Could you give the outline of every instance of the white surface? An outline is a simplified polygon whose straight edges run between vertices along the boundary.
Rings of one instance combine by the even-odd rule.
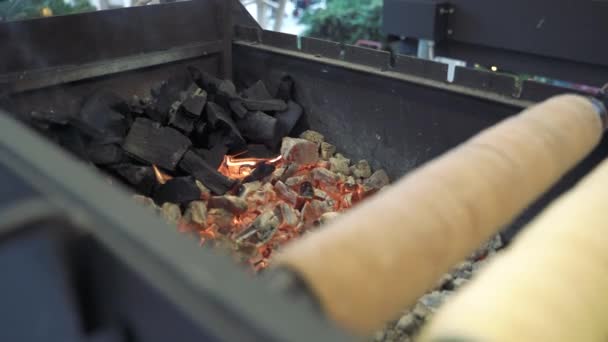
[[[292,14],[295,8],[295,4],[290,0],[288,0],[286,5],[285,16],[283,20],[283,26],[280,31],[286,33],[297,35],[301,34],[306,30],[306,26],[298,24],[299,18],[294,18]],[[271,30],[274,28],[274,23],[275,21],[273,17],[271,17],[271,10],[269,6],[267,6],[267,12],[266,14],[268,19],[266,27],[263,28]],[[253,18],[257,19],[257,5],[254,3],[246,6],[247,9]]]

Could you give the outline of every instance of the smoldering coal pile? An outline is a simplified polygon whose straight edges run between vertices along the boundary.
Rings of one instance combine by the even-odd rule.
[[[231,81],[218,79],[192,67],[151,89],[149,98],[127,101],[109,91],[99,91],[84,99],[76,115],[64,115],[59,111],[33,111],[27,119],[30,123],[86,161],[96,165],[135,190],[137,202],[153,209],[170,223],[177,225],[180,231],[195,234],[203,243],[232,251],[236,259],[258,270],[267,267],[274,252],[282,245],[317,227],[388,184],[388,177],[383,170],[373,171],[367,161],[352,162],[344,156],[318,132],[308,131],[298,134],[294,129],[304,115],[302,107],[293,100],[294,82],[288,75],[282,78],[273,97],[261,80],[239,91]]]

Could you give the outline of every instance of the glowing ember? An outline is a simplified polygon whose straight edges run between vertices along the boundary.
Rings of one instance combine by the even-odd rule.
[[[152,165],[152,167],[154,171],[157,182],[164,185],[167,181],[171,180],[173,177],[164,173],[160,171],[156,165]]]
[[[225,176],[234,179],[243,179],[250,175],[260,164],[267,164],[277,166],[282,162],[282,155],[271,159],[259,158],[239,158],[237,157],[243,153],[231,156],[226,155],[221,165],[218,170],[221,173]]]

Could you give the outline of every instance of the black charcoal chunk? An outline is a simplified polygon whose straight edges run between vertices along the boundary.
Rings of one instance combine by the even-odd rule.
[[[260,158],[271,159],[277,157],[280,153],[275,152],[264,145],[260,144],[248,144],[245,153],[243,153],[241,157],[246,158]]]
[[[275,98],[277,98],[287,102],[294,99],[294,87],[295,83],[292,77],[288,75],[282,77],[279,85],[277,91]]]
[[[237,94],[235,85],[230,80],[224,80],[219,84],[217,92],[215,96],[215,102],[227,108],[232,100],[238,99],[238,94]]]
[[[209,132],[207,128],[207,123],[201,120],[197,122],[196,122],[194,126],[193,132],[191,134],[191,139],[194,145],[197,146],[207,146]]]
[[[116,140],[124,138],[128,127],[128,122],[124,114],[118,111],[126,109],[128,113],[128,106],[121,98],[114,94],[106,91],[99,91],[86,100],[79,114],[74,122],[84,133],[96,139],[105,139]]]
[[[194,129],[194,126],[196,119],[190,115],[186,114],[182,108],[177,107],[177,101],[176,106],[171,109],[169,114],[168,121],[168,125],[180,131],[186,135],[190,135]]]
[[[29,116],[31,120],[33,120],[45,123],[63,125],[67,125],[70,121],[70,115],[65,112],[59,112],[51,109],[49,110],[45,110],[41,111],[35,110],[31,112]]]
[[[173,203],[183,205],[201,198],[201,193],[194,180],[192,177],[176,177],[159,186],[154,192],[153,199],[157,205],[162,205],[165,203]]]
[[[125,157],[123,149],[119,146],[115,144],[100,145],[97,144],[89,146],[88,151],[88,155],[91,162],[98,165],[106,165],[117,164],[125,161]]]
[[[232,148],[242,145],[245,146],[245,141],[236,125],[228,113],[221,107],[215,103],[209,102],[206,107],[207,120],[213,129],[222,131],[227,139],[227,144]]]
[[[172,75],[167,81],[162,83],[155,98],[156,100],[154,104],[156,109],[160,115],[167,115],[174,102],[183,100],[182,97],[182,93],[193,83],[189,73],[185,72],[178,72]],[[164,119],[158,122],[164,123]]]
[[[200,156],[193,151],[188,151],[180,163],[179,166],[182,170],[190,174],[201,182],[215,194],[218,195],[223,195],[235,186],[236,182],[232,179],[228,178],[223,175],[210,165]]]
[[[300,186],[300,195],[305,198],[313,198],[315,194],[313,185],[309,182],[303,182]]]
[[[251,174],[244,178],[243,183],[248,183],[260,180],[266,177],[271,175],[275,170],[277,168],[273,165],[268,163],[260,163],[251,173]]]
[[[206,72],[202,72],[198,69],[190,66],[188,69],[194,82],[200,87],[210,93],[213,94],[217,93],[220,84],[221,84],[222,80]]]
[[[273,98],[268,91],[263,81],[259,80],[254,84],[250,87],[242,92],[242,97],[247,99],[262,100],[269,100]]]
[[[230,101],[229,105],[232,111],[238,118],[242,119],[250,112],[245,107],[240,99],[236,99]]]
[[[148,196],[152,193],[154,189],[158,184],[153,168],[149,166],[142,166],[130,164],[121,164],[108,167],[120,176],[138,192],[143,195]]]
[[[70,125],[65,126],[59,126],[54,128],[53,130],[57,137],[57,140],[60,145],[82,160],[88,161],[88,154],[84,138],[79,129]]]
[[[227,154],[228,150],[226,146],[219,144],[210,149],[197,149],[196,151],[212,168],[218,169],[222,163],[226,154]]]
[[[302,116],[303,110],[301,106],[293,101],[289,101],[287,110],[280,112],[276,113],[275,117],[278,121],[279,131],[279,136],[286,136],[290,134],[295,126]]]
[[[144,118],[138,118],[132,126],[127,136],[123,145],[123,149],[134,156],[149,163],[157,165],[168,170],[174,170],[182,157],[191,145],[191,141],[186,137],[175,129],[167,127],[161,127],[159,124]]]
[[[272,147],[277,139],[278,129],[278,119],[259,111],[250,113],[246,118],[238,122],[238,126],[243,136],[252,142],[265,144]]]
[[[201,115],[207,102],[207,92],[195,85],[194,85],[189,88],[186,99],[182,103],[183,108],[186,113],[192,115],[190,116],[198,117]]]
[[[260,111],[264,112],[273,111],[283,111],[287,109],[287,105],[285,101],[278,99],[261,100],[249,99],[243,99],[243,104],[248,110],[253,111]]]

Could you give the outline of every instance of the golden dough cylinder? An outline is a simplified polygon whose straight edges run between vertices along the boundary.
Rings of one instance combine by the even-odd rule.
[[[601,120],[591,101],[581,96],[563,95],[539,104],[484,131],[458,147],[411,173],[384,191],[366,201],[319,231],[308,235],[287,248],[277,258],[277,265],[289,268],[304,279],[318,298],[327,315],[344,328],[357,334],[367,334],[382,326],[433,286],[439,277],[510,221],[594,148],[600,139],[603,129]]]
[[[556,201],[526,228],[508,249],[499,255],[483,269],[479,275],[439,311],[419,341],[434,341],[455,339],[466,341],[490,341],[494,342],[527,341],[605,341],[608,337],[608,258],[608,221],[606,217],[608,210],[608,161],[605,161],[589,176],[567,194]]]

